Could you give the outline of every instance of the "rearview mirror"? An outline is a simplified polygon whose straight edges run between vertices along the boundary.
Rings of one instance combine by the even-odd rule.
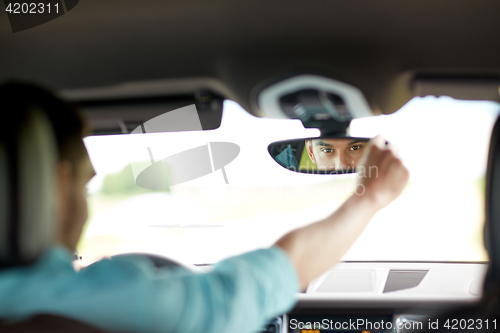
[[[268,150],[273,159],[280,165],[289,170],[302,173],[327,174],[338,174],[355,173],[358,162],[363,153],[365,147],[370,139],[357,137],[340,137],[320,137],[290,140],[274,142],[268,146]]]

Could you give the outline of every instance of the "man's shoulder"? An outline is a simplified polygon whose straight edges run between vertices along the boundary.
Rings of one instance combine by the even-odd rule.
[[[113,276],[123,277],[124,275],[129,278],[148,276],[155,273],[156,269],[152,261],[145,256],[127,256],[123,255],[115,258],[101,260],[90,265],[80,270],[80,274],[90,274],[92,275],[104,273]]]

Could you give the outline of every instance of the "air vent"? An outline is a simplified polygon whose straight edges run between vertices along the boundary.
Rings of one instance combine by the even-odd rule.
[[[282,323],[283,321],[281,317],[278,317],[273,319],[262,329],[261,333],[277,333],[282,332]]]
[[[383,292],[385,293],[395,291],[412,288],[418,286],[425,276],[429,270],[390,270],[385,287]]]
[[[372,292],[374,289],[374,271],[335,271],[330,273],[321,285],[317,290],[317,292]]]

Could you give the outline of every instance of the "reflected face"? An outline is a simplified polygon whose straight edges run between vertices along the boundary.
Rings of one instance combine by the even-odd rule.
[[[319,170],[330,171],[342,171],[355,169],[367,143],[367,141],[353,138],[345,138],[340,139],[324,139],[306,140],[306,145],[308,154],[311,159],[317,166]]]

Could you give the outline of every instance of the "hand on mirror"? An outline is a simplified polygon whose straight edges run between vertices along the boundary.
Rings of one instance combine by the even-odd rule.
[[[368,142],[364,152],[357,166],[358,183],[356,189],[356,194],[368,197],[379,209],[384,207],[400,195],[407,183],[409,178],[409,171],[403,164],[398,155],[397,148],[392,144],[387,144],[384,138],[380,134]]]
[[[282,237],[276,244],[286,252],[297,271],[300,284],[302,289],[306,288],[310,282],[338,262],[354,242],[377,211],[391,202],[402,192],[409,178],[409,172],[399,158],[394,146],[385,144],[385,139],[378,135],[366,145],[358,164],[358,181],[356,192],[346,202],[327,218],[307,226],[295,230]]]

